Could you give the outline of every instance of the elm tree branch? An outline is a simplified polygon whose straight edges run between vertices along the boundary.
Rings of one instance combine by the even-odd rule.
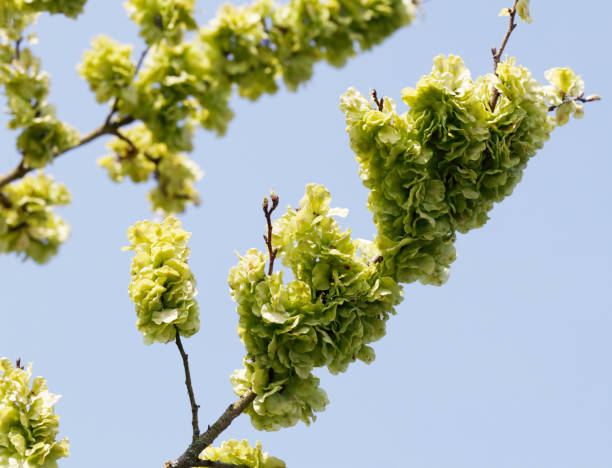
[[[517,11],[517,5],[519,0],[514,0],[514,3],[511,9],[509,9],[509,22],[508,27],[500,45],[498,49],[494,47],[491,50],[494,62],[494,72],[497,77],[497,68],[501,59],[503,52],[512,33],[517,26],[515,19]],[[500,94],[498,89],[494,86],[490,104],[491,112],[494,112]]]
[[[200,461],[199,456],[202,451],[213,443],[216,438],[252,403],[256,395],[251,389],[239,399],[228,407],[215,423],[208,427],[207,431],[200,435],[197,439],[193,441],[182,455],[177,459],[166,464],[167,468],[190,468],[196,466],[203,466],[196,464]]]
[[[56,152],[53,157],[54,160],[60,156],[74,149],[78,148],[87,144],[101,136],[115,133],[117,129],[133,122],[135,119],[129,115],[120,120],[113,122],[105,123],[98,128],[82,137],[77,144],[63,150]],[[0,188],[22,177],[35,169],[25,166],[23,157],[19,164],[12,170],[8,173],[0,177]]]
[[[185,383],[190,402],[192,417],[192,429],[193,433],[192,438],[192,443],[196,440],[200,434],[198,419],[198,414],[199,406],[196,402],[193,389],[192,384],[188,360],[188,356],[185,352],[180,337],[180,333],[178,328],[175,324],[176,334],[176,344],[179,350],[183,363],[185,375]]]

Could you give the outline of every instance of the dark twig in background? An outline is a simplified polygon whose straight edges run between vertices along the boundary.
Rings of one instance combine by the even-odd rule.
[[[4,193],[0,192],[0,204],[4,206],[6,208],[10,208],[12,205],[10,201],[6,195]]]
[[[501,59],[502,54],[513,31],[518,26],[515,22],[515,16],[516,18],[518,0],[514,0],[514,4],[509,10],[509,24],[500,46],[497,48],[493,47],[491,50],[494,62],[494,72],[497,77],[497,67]],[[494,111],[500,94],[498,89],[494,86],[490,104],[491,113]]]
[[[180,333],[178,328],[175,324],[176,334],[176,344],[179,350],[183,363],[185,375],[185,382],[190,402],[192,417],[192,428],[193,432],[192,439],[192,443],[196,440],[200,434],[198,419],[198,414],[199,406],[196,402],[192,385],[188,360],[188,356],[185,352],[180,337]]]
[[[136,66],[135,73],[134,75],[136,76],[139,72],[142,65],[146,56],[149,51],[150,47],[148,45],[143,51],[140,56]]]
[[[273,271],[273,266],[276,256],[277,252],[277,248],[272,248],[272,227],[271,216],[272,212],[276,209],[279,203],[279,198],[277,194],[272,190],[270,197],[272,201],[272,206],[273,207],[269,208],[269,203],[267,198],[264,198],[262,205],[263,210],[266,218],[267,224],[267,234],[262,235],[266,243],[269,254],[270,261],[269,264],[268,275],[271,275]]]

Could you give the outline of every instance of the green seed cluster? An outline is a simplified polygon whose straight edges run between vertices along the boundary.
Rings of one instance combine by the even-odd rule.
[[[311,77],[314,64],[322,59],[339,67],[358,50],[366,50],[379,43],[400,27],[409,24],[414,18],[415,6],[408,0],[292,0],[289,4],[280,6],[269,0],[259,0],[250,6],[236,7],[226,4],[208,25],[198,28],[193,18],[193,0],[129,0],[126,5],[131,17],[141,28],[140,32],[150,47],[142,72],[133,77],[136,66],[129,57],[130,49],[102,36],[94,40],[93,49],[86,53],[79,71],[88,82],[100,102],[115,100],[114,106],[122,115],[143,121],[158,141],[166,144],[170,151],[191,151],[193,130],[197,124],[223,135],[233,115],[228,103],[234,84],[242,96],[255,100],[263,93],[275,93],[281,78],[291,90]],[[184,32],[198,29],[195,37],[185,41]]]
[[[50,85],[47,73],[41,71],[39,59],[32,55],[30,49],[24,47],[19,53],[19,57],[15,58],[16,48],[10,44],[2,44],[0,48],[0,84],[4,89],[8,103],[8,109],[12,118],[8,125],[10,129],[22,129],[17,139],[17,148],[23,156],[25,166],[29,168],[41,168],[50,162],[56,154],[76,144],[79,139],[78,132],[69,125],[58,120],[54,108],[47,100]]]
[[[57,460],[69,456],[69,442],[67,438],[57,441],[59,416],[54,413],[54,406],[60,397],[49,392],[44,377],[37,377],[30,383],[32,372],[31,363],[24,369],[15,366],[6,358],[1,358],[0,366],[0,466],[20,468],[57,468]]]
[[[54,183],[52,178],[46,176],[41,172],[36,176],[29,175],[1,190],[10,206],[0,205],[0,253],[14,252],[39,263],[44,263],[57,253],[59,246],[69,238],[70,229],[66,222],[52,211],[53,206],[66,205],[70,202],[70,194],[63,184]]]
[[[239,396],[251,387],[258,396],[252,406],[247,409],[256,428],[270,431],[291,426],[302,420],[307,424],[315,419],[314,413],[323,410],[327,402],[325,392],[318,388],[319,380],[311,374],[314,368],[326,366],[333,374],[345,371],[350,363],[358,359],[369,364],[374,358],[374,351],[368,344],[384,337],[386,322],[401,299],[401,289],[391,277],[380,275],[379,266],[373,260],[377,254],[373,245],[365,241],[351,239],[350,232],[341,230],[333,216],[344,215],[346,210],[329,209],[331,198],[328,191],[320,185],[309,184],[297,210],[290,210],[274,224],[273,244],[283,265],[292,271],[294,281],[284,282],[282,270],[269,275],[265,274],[267,256],[255,249],[250,249],[230,271],[229,282],[233,298],[238,304],[239,323],[238,333],[246,348],[245,369],[236,372],[232,378],[234,389]]]
[[[221,462],[245,467],[246,468],[285,468],[286,464],[281,460],[275,457],[268,455],[268,453],[263,452],[261,442],[258,441],[254,448],[245,440],[240,441],[233,439],[222,443],[221,447],[207,447],[201,455],[201,459]]]
[[[53,160],[57,154],[76,145],[79,140],[78,132],[74,128],[58,119],[53,105],[48,102],[50,82],[47,73],[42,70],[40,60],[34,56],[27,45],[36,41],[35,33],[26,34],[26,29],[33,23],[41,12],[58,13],[74,18],[82,11],[85,0],[8,0],[0,2],[0,88],[6,96],[7,110],[10,116],[9,129],[20,131],[15,144],[23,159],[22,164],[24,169],[42,168]],[[0,189],[0,253],[15,252],[40,263],[48,261],[58,250],[58,246],[68,238],[70,230],[67,224],[50,210],[55,205],[67,205],[71,197],[63,185],[54,183],[42,173],[35,177],[29,176]]]
[[[143,124],[138,124],[122,132],[123,138],[113,138],[106,146],[111,150],[111,154],[99,159],[98,164],[107,170],[110,178],[116,182],[122,182],[126,176],[134,182],[144,182],[154,178],[157,186],[150,191],[148,197],[152,204],[153,209],[167,214],[180,213],[185,210],[187,203],[199,204],[200,200],[199,194],[194,187],[194,183],[202,177],[203,173],[196,163],[183,154],[170,152],[164,143],[155,143],[150,131]]]
[[[136,306],[137,327],[143,336],[144,343],[148,345],[154,342],[167,343],[175,339],[178,330],[183,337],[190,337],[199,330],[199,309],[196,300],[195,279],[187,263],[190,251],[186,244],[191,234],[183,230],[179,220],[169,216],[161,223],[145,221],[136,223],[128,229],[127,236],[132,245],[124,250],[134,250],[136,254],[132,260],[129,290],[130,297]]]
[[[341,98],[341,108],[345,114],[351,146],[359,163],[362,181],[369,190],[368,207],[373,213],[378,232],[375,242],[382,255],[382,270],[401,283],[419,282],[438,285],[446,281],[450,265],[456,257],[454,246],[456,232],[465,233],[486,223],[493,205],[510,195],[521,178],[528,161],[543,145],[554,128],[567,122],[568,111],[579,117],[581,109],[572,98],[583,92],[583,82],[568,69],[553,69],[546,73],[553,86],[543,86],[531,77],[530,71],[509,59],[499,64],[496,75],[490,74],[472,81],[469,71],[458,56],[437,56],[430,75],[422,77],[416,87],[402,90],[402,98],[411,109],[398,116],[392,99],[385,97],[381,109],[352,88]],[[494,86],[501,94],[494,111],[489,108]],[[548,115],[549,105],[561,104],[556,120]]]

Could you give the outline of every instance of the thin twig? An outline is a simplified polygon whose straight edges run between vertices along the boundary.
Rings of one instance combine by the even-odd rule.
[[[135,76],[137,75],[141,67],[148,52],[150,48],[148,45],[143,51],[141,54],[137,63],[134,75]]]
[[[111,122],[112,117],[114,116],[117,110],[118,102],[118,98],[115,98],[112,105],[111,110],[107,116],[105,120],[104,126],[108,126]]]
[[[517,11],[517,5],[519,0],[514,0],[514,3],[512,7],[509,11],[509,24],[500,46],[497,48],[493,47],[491,50],[494,62],[494,72],[497,77],[497,68],[501,59],[503,52],[512,33],[517,26],[515,19]],[[500,94],[498,89],[494,86],[492,96],[490,102],[490,107],[492,113],[494,111]]]
[[[213,425],[209,426],[207,430],[194,441],[190,445],[178,459],[169,462],[165,465],[170,468],[189,468],[197,465],[201,452],[213,443],[216,438],[252,403],[256,395],[251,389],[238,400],[227,408],[224,412]]]
[[[593,102],[601,100],[601,97],[597,95],[592,95],[588,96],[585,98],[584,93],[579,96],[571,99],[565,100],[560,104],[558,105],[552,105],[548,107],[548,111],[551,112],[555,110],[561,105],[567,102],[575,101],[583,103],[586,103]]]
[[[19,37],[15,42],[15,59],[18,60],[20,59],[20,47],[23,40],[23,37]]]
[[[192,415],[192,431],[193,429],[192,443],[196,440],[200,434],[200,431],[198,421],[198,413],[199,405],[197,405],[194,394],[192,385],[188,360],[188,356],[185,352],[180,337],[179,329],[175,324],[176,334],[176,344],[179,350],[183,363],[185,374],[185,383],[189,397]]]
[[[371,92],[371,96],[375,103],[379,111],[382,111],[384,106],[384,98],[382,98],[378,99],[376,89],[372,89]]]
[[[276,209],[279,203],[279,198],[277,194],[273,191],[271,191],[272,206],[269,210],[268,199],[264,198],[262,205],[263,210],[266,218],[267,224],[267,236],[265,233],[263,236],[268,250],[270,262],[269,261],[268,276],[272,274],[273,268],[274,263],[278,249],[272,247],[272,227],[271,216],[272,212]]]

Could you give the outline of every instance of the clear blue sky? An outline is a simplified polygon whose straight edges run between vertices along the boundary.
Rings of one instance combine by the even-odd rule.
[[[586,106],[586,117],[557,130],[529,166],[513,196],[493,210],[489,224],[457,240],[458,257],[447,284],[440,288],[410,284],[384,339],[375,344],[377,359],[370,367],[358,362],[340,377],[318,371],[332,403],[312,427],[301,425],[275,433],[256,432],[246,416],[240,417],[222,437],[263,441],[264,449],[285,460],[290,468],[324,467],[459,468],[609,468],[612,464],[612,351],[611,142],[612,66],[610,62],[612,2],[532,1],[533,25],[520,24],[506,50],[543,81],[546,68],[569,65],[584,78],[588,93],[599,93],[605,100]],[[135,312],[127,294],[130,254],[119,249],[126,244],[125,231],[134,221],[152,217],[145,197],[148,187],[112,183],[94,161],[105,152],[102,140],[61,157],[49,170],[73,192],[73,204],[60,211],[74,229],[71,239],[48,265],[40,266],[8,256],[0,257],[0,355],[35,362],[35,373],[47,377],[51,390],[64,396],[57,405],[62,433],[71,439],[71,457],[61,463],[62,468],[159,467],[182,452],[190,439],[190,416],[179,355],[174,344],[145,346],[135,327]],[[510,0],[428,1],[418,24],[400,31],[380,46],[351,60],[342,70],[319,64],[313,79],[296,93],[282,91],[253,103],[233,98],[236,117],[220,140],[204,130],[198,132],[193,157],[207,173],[199,185],[204,203],[181,217],[186,229],[193,232],[191,265],[198,279],[202,331],[186,342],[203,423],[212,422],[234,398],[228,377],[241,363],[244,350],[235,333],[237,319],[226,281],[228,269],[237,262],[234,254],[255,246],[263,249],[260,199],[273,187],[281,197],[281,205],[296,205],[308,182],[322,183],[332,191],[333,205],[351,209],[343,223],[357,237],[371,238],[374,228],[338,106],[340,94],[353,85],[365,93],[372,88],[399,101],[400,91],[430,71],[432,58],[442,52],[462,55],[474,77],[492,70],[490,47],[499,43],[507,22],[496,15]],[[52,75],[52,98],[60,116],[85,132],[99,126],[106,114],[74,70],[91,38],[100,33],[143,47],[118,0],[90,1],[79,21],[45,17],[39,23],[40,44],[35,49]],[[6,114],[2,118],[0,173],[18,163],[13,134],[5,130]],[[198,18],[206,22],[220,2],[197,2],[208,10]]]

